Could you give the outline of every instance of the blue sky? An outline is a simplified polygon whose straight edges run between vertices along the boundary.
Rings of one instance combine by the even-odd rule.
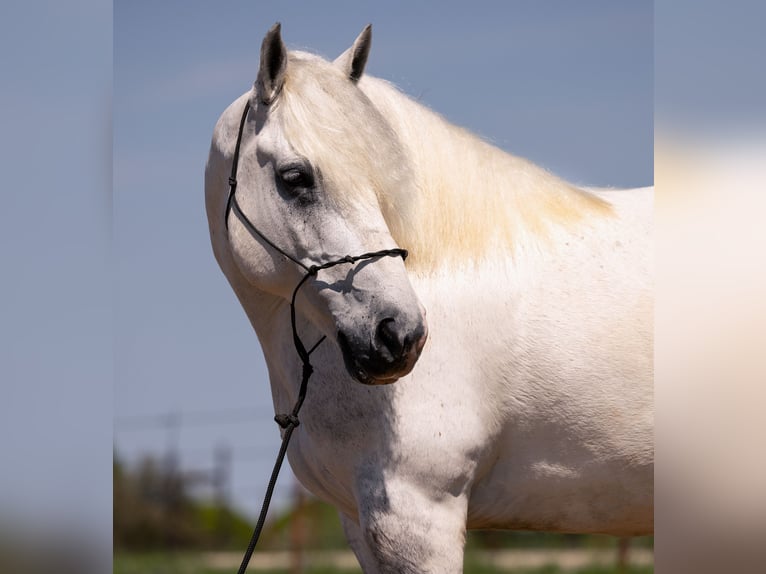
[[[474,3],[358,2],[159,2],[119,0],[114,5],[114,319],[114,403],[116,448],[129,462],[145,451],[161,455],[171,442],[178,447],[185,468],[209,468],[216,444],[227,444],[234,450],[232,493],[239,506],[255,511],[277,447],[278,431],[272,420],[265,367],[257,339],[213,258],[209,244],[203,202],[203,172],[213,125],[225,106],[251,86],[257,72],[260,42],[266,30],[276,21],[282,22],[284,39],[290,48],[309,49],[332,59],[344,50],[367,22],[373,23],[373,45],[367,72],[388,79],[452,121],[579,184],[622,187],[650,185],[653,180],[653,43],[651,2],[582,2]],[[231,422],[216,422],[191,415],[172,433],[159,420],[130,418],[139,415],[202,412]],[[278,503],[291,491],[287,475],[278,488]]]
[[[2,205],[0,212],[0,378],[0,534],[10,520],[16,533],[32,526],[63,527],[68,535],[83,534],[109,545],[111,518],[111,444],[113,367],[111,286],[108,269],[111,256],[111,5],[97,0],[6,2],[0,3],[0,126],[0,172],[2,176]]]

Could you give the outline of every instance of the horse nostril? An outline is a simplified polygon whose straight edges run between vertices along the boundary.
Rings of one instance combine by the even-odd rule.
[[[402,356],[404,348],[404,341],[400,338],[395,325],[395,319],[390,317],[382,320],[378,325],[376,331],[376,337],[379,343],[386,347],[393,358],[398,359]]]

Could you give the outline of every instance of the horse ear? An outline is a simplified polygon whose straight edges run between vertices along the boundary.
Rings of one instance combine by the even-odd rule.
[[[260,101],[267,105],[271,104],[283,86],[287,64],[287,52],[286,47],[281,37],[281,25],[278,21],[267,32],[262,43],[260,57],[260,64],[255,87]]]
[[[357,82],[362,75],[368,58],[371,45],[371,24],[368,24],[362,31],[356,39],[351,47],[341,54],[333,63],[340,67],[353,82]]]

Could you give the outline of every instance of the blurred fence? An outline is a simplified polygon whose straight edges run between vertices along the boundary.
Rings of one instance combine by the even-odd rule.
[[[268,446],[233,446],[227,442],[220,442],[208,449],[180,440],[187,427],[204,427],[247,422],[270,415],[262,409],[237,408],[193,413],[169,413],[118,418],[115,422],[115,436],[139,431],[154,434],[153,449],[127,462],[119,458],[119,443],[115,449],[114,478],[114,545],[119,557],[114,572],[188,572],[187,566],[176,568],[156,556],[147,563],[142,556],[151,551],[174,556],[186,552],[195,553],[194,563],[202,564],[210,572],[235,571],[252,530],[253,516],[247,516],[238,502],[244,495],[259,503],[277,446],[276,433]],[[466,572],[511,572],[551,567],[550,572],[576,571],[589,565],[614,568],[598,572],[634,572],[629,567],[644,568],[639,572],[651,572],[653,539],[643,538],[633,542],[608,537],[520,532],[480,531],[469,533],[466,546]],[[336,510],[312,497],[285,473],[280,482],[282,505],[273,510],[250,570],[293,573],[318,571],[329,572],[359,571],[355,559],[347,546]],[[233,465],[244,461],[254,462],[263,483],[240,486],[235,497]],[[242,439],[248,443],[257,442],[247,435]]]

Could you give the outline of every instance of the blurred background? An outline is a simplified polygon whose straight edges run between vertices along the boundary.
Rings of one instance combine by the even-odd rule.
[[[257,71],[261,39],[270,25],[280,20],[287,47],[312,51],[332,59],[347,48],[366,23],[373,23],[373,45],[366,73],[387,79],[453,122],[468,128],[514,154],[528,158],[575,183],[592,186],[635,187],[653,184],[653,3],[596,1],[389,3],[159,2],[118,0],[114,3],[113,208],[115,277],[114,288],[114,539],[116,572],[231,571],[236,568],[256,517],[279,443],[262,353],[252,329],[211,254],[203,203],[203,174],[212,128],[225,106],[251,87]],[[620,560],[631,573],[652,571],[651,540],[636,541],[629,547],[610,538],[489,532],[470,534],[466,572],[612,572]],[[336,513],[300,488],[286,465],[279,480],[266,532],[249,569],[285,572],[359,571],[344,541]]]

